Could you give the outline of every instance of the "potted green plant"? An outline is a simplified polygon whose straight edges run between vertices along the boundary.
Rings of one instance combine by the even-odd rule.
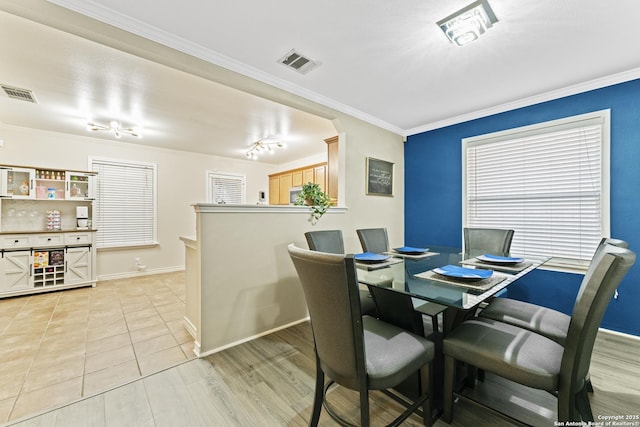
[[[309,218],[309,222],[313,225],[315,225],[328,209],[331,205],[331,201],[329,195],[322,191],[319,185],[311,182],[306,182],[303,186],[294,203],[294,205],[303,206],[305,205],[310,207],[311,212]]]

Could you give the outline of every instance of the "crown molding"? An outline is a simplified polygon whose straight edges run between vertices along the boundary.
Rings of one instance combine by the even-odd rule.
[[[175,35],[110,9],[92,0],[87,0],[80,3],[73,0],[46,0],[49,2],[144,38],[245,76],[285,91],[332,109],[356,118],[399,135],[403,135],[405,131],[399,127],[332,99],[251,66]]]
[[[457,116],[440,121],[405,130],[404,136],[406,137],[424,132],[441,128],[492,115],[549,101],[617,84],[622,83],[640,78],[640,68],[627,71],[588,81],[515,101]]]

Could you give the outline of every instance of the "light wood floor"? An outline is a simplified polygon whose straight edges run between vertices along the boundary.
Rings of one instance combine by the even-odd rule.
[[[99,282],[98,286],[5,299],[0,299],[0,424],[64,404],[95,394],[193,358],[193,340],[184,327],[184,272]]]
[[[169,426],[173,427],[222,426],[307,426],[312,404],[315,371],[310,326],[305,322],[300,324],[223,351],[205,358],[192,360],[117,388],[23,421],[15,426],[65,426]],[[638,358],[640,341],[601,334],[598,339],[593,359],[591,375],[596,390],[591,399],[596,421],[599,415],[634,415],[640,413],[640,370]],[[507,426],[511,424],[488,411],[462,400],[455,404],[453,426],[464,427],[489,426]],[[380,426],[390,421],[399,411],[398,406],[383,395],[374,392],[371,396],[373,425]],[[332,402],[351,419],[357,420],[357,398],[355,393],[339,388],[330,393]],[[323,410],[320,421],[320,426],[332,426],[336,425]],[[525,400],[510,399],[525,411],[533,409]],[[404,423],[408,426],[420,426],[422,421],[414,415]],[[532,424],[552,427],[552,421]],[[436,427],[448,426],[443,421],[437,421]],[[553,407],[546,413],[553,419]]]

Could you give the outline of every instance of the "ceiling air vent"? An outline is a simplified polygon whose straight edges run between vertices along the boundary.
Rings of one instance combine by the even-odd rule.
[[[309,71],[317,66],[318,62],[315,61],[292,49],[283,57],[278,61],[282,64],[303,74],[307,73]]]
[[[31,90],[14,87],[7,85],[0,85],[9,98],[21,100],[30,102],[34,103],[38,103],[35,96]]]

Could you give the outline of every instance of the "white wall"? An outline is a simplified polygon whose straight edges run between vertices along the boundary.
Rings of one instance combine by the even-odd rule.
[[[362,252],[356,233],[356,228],[375,227],[387,227],[391,246],[401,246],[403,242],[404,170],[402,137],[345,116],[333,122],[340,128],[341,160],[344,164],[340,171],[345,194],[343,207],[326,213],[315,226],[309,225],[307,211],[300,206],[298,212],[288,207],[260,209],[256,207],[239,212],[232,206],[218,207],[200,206],[196,247],[200,248],[198,270],[188,273],[200,279],[200,298],[187,299],[187,314],[198,317],[190,320],[196,331],[198,354],[206,355],[301,320],[307,316],[307,309],[297,276],[287,251],[287,246],[290,242],[306,249],[305,232],[316,229],[341,229],[344,235],[346,252]],[[374,157],[395,163],[395,193],[393,197],[369,196],[365,194],[365,157]],[[187,295],[195,295],[187,290]]]
[[[281,167],[248,160],[217,157],[179,151],[152,148],[125,142],[116,142],[96,138],[75,136],[5,125],[0,128],[0,139],[4,140],[4,145],[0,150],[0,164],[18,165],[62,169],[87,170],[89,156],[142,161],[156,163],[158,168],[158,236],[160,244],[156,247],[112,250],[99,250],[98,255],[98,278],[116,277],[136,272],[134,260],[138,256],[149,272],[180,269],[184,267],[184,247],[178,236],[195,234],[195,218],[192,205],[206,201],[206,171],[230,172],[247,175],[247,203],[256,203],[258,191],[268,191],[268,174],[278,171]]]

